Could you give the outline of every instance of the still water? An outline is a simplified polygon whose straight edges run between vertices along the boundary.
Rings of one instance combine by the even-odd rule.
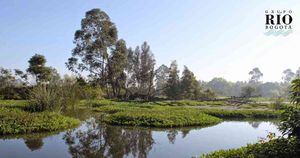
[[[195,127],[191,128],[173,129],[155,129],[122,127],[110,126],[98,123],[95,119],[87,119],[78,128],[58,133],[53,133],[5,137],[0,139],[0,158],[57,158],[80,157],[92,158],[105,157],[151,157],[155,158],[162,157],[189,157],[198,156],[202,154],[221,149],[229,149],[244,146],[248,143],[255,143],[261,138],[265,137],[269,132],[273,132],[280,136],[276,123],[269,121],[225,121],[214,126],[199,128]]]

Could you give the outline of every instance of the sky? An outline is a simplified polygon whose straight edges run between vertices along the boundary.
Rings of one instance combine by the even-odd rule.
[[[16,68],[24,70],[28,67],[28,59],[36,53],[45,55],[48,66],[54,67],[62,74],[71,74],[65,66],[65,62],[71,56],[71,52],[74,47],[73,41],[75,31],[80,29],[80,23],[86,12],[94,8],[99,8],[107,13],[118,28],[118,37],[126,40],[128,47],[135,47],[147,41],[156,59],[156,67],[162,64],[169,65],[172,60],[176,60],[181,70],[185,64],[196,75],[197,79],[208,81],[215,77],[222,77],[230,81],[245,81],[249,79],[248,72],[255,67],[259,67],[263,74],[262,81],[281,81],[282,71],[290,67],[294,71],[300,67],[300,0],[294,0],[253,0],[249,1],[233,0],[187,0],[183,1],[177,0],[154,0],[150,1],[142,0],[53,0],[32,0],[28,1],[18,0],[0,0],[0,66],[12,69]],[[293,32],[287,36],[265,36],[265,10],[271,10],[285,9],[292,10],[293,23],[292,21]]]

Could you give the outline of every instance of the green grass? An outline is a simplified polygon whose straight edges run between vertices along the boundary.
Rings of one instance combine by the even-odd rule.
[[[48,112],[32,113],[24,111],[18,108],[14,108],[0,107],[0,135],[17,134],[23,134],[39,132],[48,132],[66,129],[79,125],[80,121],[76,119],[68,117],[63,116],[59,114],[52,112]]]
[[[29,101],[25,100],[0,100],[0,107],[4,107],[19,108],[24,108],[24,107],[29,105]]]

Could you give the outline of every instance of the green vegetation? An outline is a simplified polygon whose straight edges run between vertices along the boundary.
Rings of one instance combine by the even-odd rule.
[[[0,107],[0,135],[15,134],[33,133],[36,132],[46,132],[55,131],[63,129],[66,129],[77,126],[80,123],[79,120],[68,117],[66,117],[56,113],[50,112],[32,113],[21,110],[22,109],[10,108]]]
[[[239,148],[237,149],[221,150],[204,155],[201,156],[201,158],[275,158],[273,157],[280,158],[296,158],[300,153],[299,143],[297,139],[295,138],[288,138],[290,139],[282,138],[277,138],[279,139],[274,139],[267,142],[258,143],[254,144],[250,144],[245,147]]]
[[[212,109],[204,108],[196,108],[196,101],[178,101],[170,102],[166,101],[160,102],[120,102],[109,100],[101,100],[99,101],[95,101],[91,104],[95,111],[103,113],[103,117],[104,121],[110,124],[116,125],[139,126],[163,127],[190,126],[204,126],[214,124],[220,122],[222,118],[278,118],[282,111],[264,110],[234,110],[211,108]],[[202,106],[201,101],[198,105]],[[186,105],[195,105],[193,106],[184,106]],[[81,104],[85,104],[85,102],[81,102]]]
[[[138,108],[133,108],[123,111],[117,108],[106,108],[105,111],[111,114],[105,119],[109,124],[118,125],[142,126],[161,127],[172,127],[193,126],[205,126],[214,124],[219,123],[221,119],[205,114],[200,111],[194,111],[193,109],[173,108],[145,107],[147,108],[140,107]],[[100,111],[102,109],[97,109]]]
[[[44,110],[59,112],[68,108],[74,108],[75,104],[80,101],[79,100],[79,87],[77,84],[75,79],[67,76],[65,76],[64,79],[56,79],[50,80],[48,84],[39,84],[33,88],[30,92],[30,106],[27,107],[28,110],[33,111],[46,111]]]

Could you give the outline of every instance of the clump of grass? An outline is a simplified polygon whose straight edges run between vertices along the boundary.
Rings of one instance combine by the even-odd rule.
[[[63,116],[59,114],[52,112],[48,112],[32,113],[24,111],[20,109],[12,108],[8,108],[0,107],[0,135],[15,134],[24,134],[38,132],[48,132],[66,129],[77,126],[80,122],[79,120],[68,117]]]
[[[79,100],[79,87],[74,78],[68,77],[66,77],[62,80],[52,80],[48,82],[50,83],[43,83],[39,84],[33,88],[30,92],[30,106],[27,107],[27,110],[35,112],[36,111],[40,112],[41,111],[51,111],[60,112],[67,109],[68,108],[74,108],[75,104],[80,101]]]

